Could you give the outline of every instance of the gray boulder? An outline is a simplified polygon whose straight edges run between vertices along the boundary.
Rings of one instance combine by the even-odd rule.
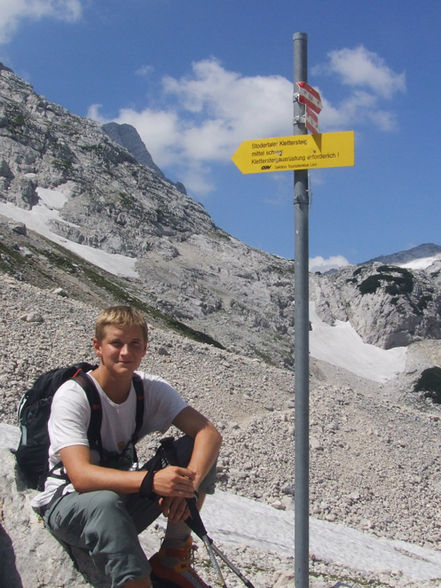
[[[36,494],[35,490],[26,489],[17,468],[12,450],[17,447],[19,439],[19,428],[6,424],[0,424],[0,558],[2,562],[0,569],[0,586],[11,588],[31,588],[37,586],[78,588],[91,585],[101,588],[108,588],[111,584],[98,574],[88,554],[75,549],[70,555],[66,550],[45,527],[41,518],[35,513],[30,504],[32,497]]]
[[[25,490],[15,470],[15,457],[9,449],[0,448],[0,500],[2,515],[0,530],[0,551],[3,564],[0,568],[0,585],[10,588],[30,588],[34,586],[50,586],[78,588],[89,585],[84,576],[76,570],[68,553],[54,537],[46,530],[42,521],[30,506],[30,501],[35,491]]]
[[[99,572],[86,551],[66,548],[46,528],[40,516],[35,513],[30,504],[37,491],[26,488],[17,467],[13,452],[18,445],[20,435],[19,428],[0,422],[0,562],[0,587],[11,588],[34,588],[35,586],[53,588],[83,588],[87,586],[98,588],[110,588],[111,582]],[[141,536],[141,543],[146,553],[151,554],[158,548],[161,530],[153,528]]]

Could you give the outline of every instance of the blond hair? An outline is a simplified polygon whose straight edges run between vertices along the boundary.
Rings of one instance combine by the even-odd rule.
[[[144,342],[147,343],[148,339],[148,329],[146,320],[138,310],[130,306],[113,306],[102,311],[98,317],[95,324],[95,336],[98,341],[101,341],[105,335],[105,328],[109,326],[123,327],[132,326],[139,326],[142,330]]]

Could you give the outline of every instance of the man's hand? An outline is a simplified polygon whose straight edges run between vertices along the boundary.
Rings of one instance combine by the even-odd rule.
[[[158,495],[162,497],[172,497],[184,499],[194,497],[195,493],[195,490],[193,482],[195,478],[195,472],[187,468],[175,466],[168,466],[156,472],[155,473],[153,479],[153,491]]]
[[[174,523],[186,520],[190,516],[190,512],[188,508],[187,502],[185,498],[173,497],[165,497],[159,499],[159,505],[164,516],[167,517],[170,522]]]

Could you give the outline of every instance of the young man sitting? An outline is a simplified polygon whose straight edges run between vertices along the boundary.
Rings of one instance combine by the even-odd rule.
[[[147,324],[141,314],[133,307],[119,306],[102,311],[97,320],[93,343],[100,365],[88,374],[97,388],[102,406],[101,439],[102,453],[90,448],[87,434],[91,410],[86,394],[81,386],[74,379],[64,383],[54,395],[48,427],[50,437],[49,468],[55,468],[47,478],[43,492],[34,497],[33,506],[41,514],[52,533],[64,543],[88,550],[97,567],[112,580],[112,587],[145,588],[152,586],[152,577],[186,588],[207,586],[190,565],[191,532],[185,522],[189,515],[186,499],[196,497],[200,509],[205,495],[214,491],[215,464],[221,444],[221,436],[210,421],[184,401],[170,385],[160,377],[137,371],[144,389],[144,412],[139,438],[155,431],[165,431],[173,424],[186,435],[175,443],[181,466],[170,466],[150,472],[145,469],[132,471],[132,436],[135,430],[136,398],[133,377],[146,353],[148,337]],[[149,526],[162,512],[168,519],[164,541],[158,553],[148,560],[139,543],[138,534]]]

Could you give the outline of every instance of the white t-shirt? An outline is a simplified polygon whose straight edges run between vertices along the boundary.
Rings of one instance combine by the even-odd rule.
[[[87,435],[91,411],[87,396],[82,387],[73,380],[68,380],[58,389],[53,398],[48,426],[50,440],[49,455],[49,470],[60,462],[60,450],[68,446],[79,445],[89,446]],[[166,432],[174,419],[187,405],[170,384],[160,377],[140,372],[135,372],[141,377],[144,389],[144,410],[143,421],[138,437],[139,439],[154,431]],[[117,404],[110,400],[96,380],[93,379],[100,397],[102,408],[102,420],[100,433],[102,446],[107,451],[120,453],[130,441],[135,430],[136,402],[136,394],[132,383],[129,395],[125,402]],[[43,491],[32,500],[31,505],[36,508],[47,504],[61,484],[65,484],[64,480],[48,476]],[[99,463],[99,455],[97,451],[91,451],[92,463]],[[70,483],[62,493],[74,491],[73,487]]]

